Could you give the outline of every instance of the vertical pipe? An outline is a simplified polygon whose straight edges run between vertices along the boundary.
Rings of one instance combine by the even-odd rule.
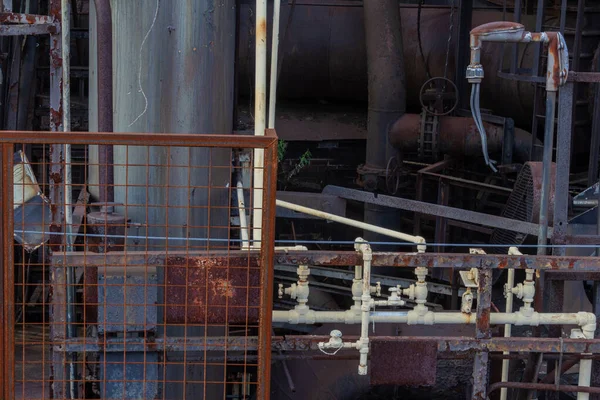
[[[281,7],[281,0],[274,0],[273,23],[271,56],[270,73],[270,80],[269,106],[268,129],[275,129],[276,107],[277,77],[278,56],[279,42],[279,31]]]
[[[112,17],[110,0],[94,0],[94,4],[96,13],[97,35],[97,63],[98,131],[103,132],[113,132],[113,95],[112,50]],[[114,172],[113,168],[114,162],[113,149],[113,145],[103,145],[98,147],[99,165],[99,201],[105,203],[109,203],[114,201]]]
[[[368,113],[366,165],[371,168],[382,170],[386,168],[389,144],[387,138],[390,126],[404,114],[406,107],[406,89],[400,14],[397,0],[379,0],[377,1],[365,1],[363,5],[367,55],[368,89]],[[365,222],[379,226],[390,226],[390,222],[394,220],[389,216],[384,207],[366,204],[364,218]],[[365,187],[377,188],[377,175],[365,176]],[[366,240],[377,241],[378,237],[371,234],[365,234]]]
[[[248,249],[249,247],[248,222],[247,224],[245,201],[244,203],[244,196],[243,185],[241,181],[237,181],[237,194],[238,208],[240,224],[241,246],[244,249]]]
[[[254,115],[255,121],[254,130],[254,134],[258,136],[264,136],[266,125],[266,96],[267,40],[267,5],[266,0],[256,0],[256,30],[255,49],[256,53],[255,60],[255,106]],[[260,247],[260,240],[262,233],[262,215],[264,211],[262,208],[263,201],[264,149],[254,149],[254,168],[253,192],[253,225],[252,236],[253,240],[252,247]]]
[[[554,130],[554,126],[556,99],[556,92],[552,91],[547,91],[546,106],[546,117],[544,141],[543,156],[543,171],[541,195],[539,219],[538,248],[537,255],[545,255],[546,251],[548,224],[548,206],[550,194],[550,185],[552,158],[553,152]]]
[[[63,65],[62,72],[62,127],[65,132],[69,132],[71,128],[70,97],[70,13],[71,9],[69,0],[61,0],[61,36],[62,58]],[[64,175],[63,179],[64,185],[64,221],[65,247],[66,251],[73,251],[73,246],[72,227],[73,221],[72,206],[72,183],[71,160],[71,145],[65,144],[63,149],[64,165]],[[68,267],[66,273],[66,293],[67,299],[66,303],[67,310],[66,314],[67,324],[67,338],[75,338],[75,329],[74,325],[75,321],[75,272],[73,267]],[[77,373],[75,363],[78,356],[74,353],[69,356],[70,359],[68,364],[69,376],[69,397],[72,399],[78,399],[78,388],[76,380]]]
[[[511,290],[514,286],[514,269],[509,269],[507,276],[507,289],[508,287],[506,302],[506,313],[512,313],[513,303],[513,295]],[[502,373],[501,382],[508,382],[510,360],[505,358],[502,362]],[[511,324],[505,324],[504,329],[504,337],[511,337]],[[500,399],[503,400],[507,400],[508,388],[501,388]],[[509,354],[509,352],[504,352],[504,354]]]

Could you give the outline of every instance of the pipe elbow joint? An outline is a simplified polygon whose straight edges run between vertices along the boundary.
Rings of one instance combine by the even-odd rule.
[[[588,339],[593,339],[595,335],[595,332],[597,328],[597,320],[596,316],[592,313],[586,312],[579,312],[577,315],[577,320],[580,327],[581,327],[584,334]]]

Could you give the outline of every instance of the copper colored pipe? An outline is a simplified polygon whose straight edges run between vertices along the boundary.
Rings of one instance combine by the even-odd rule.
[[[97,60],[98,132],[113,132],[113,104],[112,49],[112,20],[110,0],[94,0],[96,13],[97,33]],[[113,167],[114,161],[112,145],[101,145],[98,150],[99,154],[99,184],[100,188],[99,201],[105,203],[114,201],[114,172]]]

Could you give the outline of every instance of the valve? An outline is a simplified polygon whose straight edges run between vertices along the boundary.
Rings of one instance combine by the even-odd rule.
[[[291,299],[297,299],[298,287],[295,283],[291,284],[289,288],[284,288],[284,284],[279,284],[278,287],[278,296],[281,300],[284,294],[289,295]]]
[[[472,292],[468,287],[467,290],[463,293],[462,297],[461,308],[461,312],[464,313],[469,314],[472,312],[473,296]]]
[[[381,296],[381,283],[379,282],[377,282],[376,285],[371,287],[371,293],[372,293],[379,297]]]

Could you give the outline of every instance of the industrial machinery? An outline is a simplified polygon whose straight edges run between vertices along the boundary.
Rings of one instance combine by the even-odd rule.
[[[0,2],[0,125],[0,209],[2,248],[0,260],[0,399],[402,399],[600,399],[600,260],[599,176],[600,144],[600,73],[597,5],[589,1],[454,0],[409,2],[393,0],[228,0],[216,1],[4,0]]]

